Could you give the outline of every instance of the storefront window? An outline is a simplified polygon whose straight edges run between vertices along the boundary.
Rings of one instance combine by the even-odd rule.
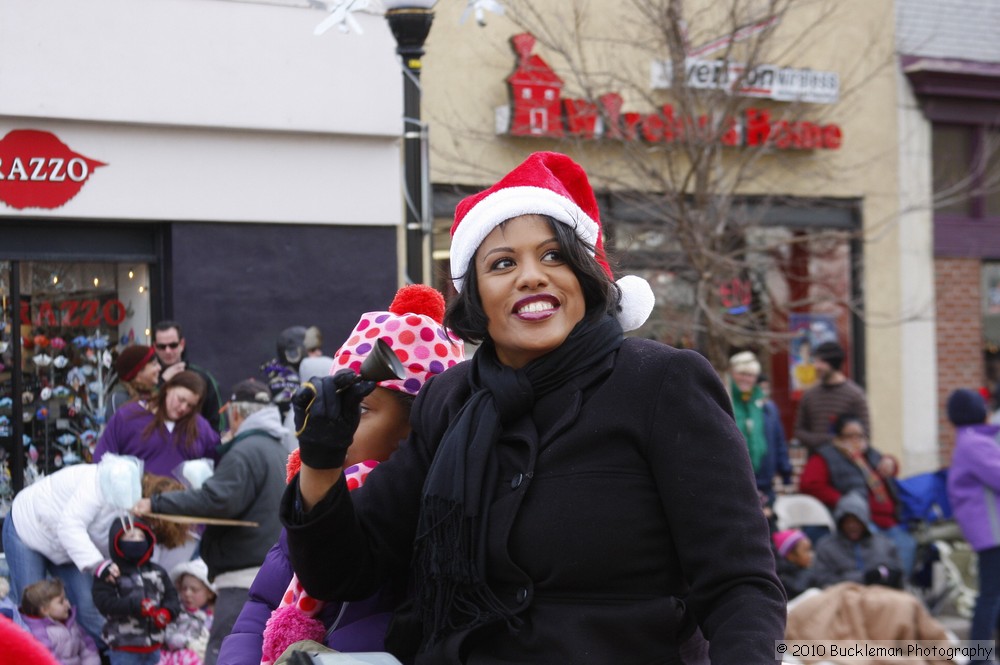
[[[2,304],[2,324],[0,334],[0,455],[3,459],[3,474],[0,478],[0,515],[7,513],[12,492],[10,471],[16,433],[25,454],[25,486],[41,473],[49,473],[65,465],[88,461],[104,423],[105,396],[113,380],[112,361],[119,347],[132,343],[148,343],[150,331],[149,265],[126,263],[37,262],[0,262],[0,300]],[[22,413],[20,428],[13,422],[15,401],[20,402]],[[13,286],[18,285],[19,312],[15,312]],[[15,266],[18,270],[18,279],[12,279]],[[21,390],[15,395],[15,379]],[[16,362],[15,344],[21,360]]]
[[[985,169],[981,185],[983,192],[985,213],[986,217],[1000,217],[1000,129],[986,129],[983,149],[985,157]]]
[[[973,161],[973,130],[970,126],[952,125],[935,125],[932,132],[933,184],[936,198],[935,207],[939,212],[965,216],[971,215],[970,194],[971,182],[970,177]]]
[[[981,309],[985,365],[987,384],[992,393],[996,394],[1000,389],[1000,262],[983,262],[981,269]]]
[[[975,219],[1000,217],[1000,130],[982,125],[962,125],[934,124],[932,134],[932,145],[935,206],[939,214]]]

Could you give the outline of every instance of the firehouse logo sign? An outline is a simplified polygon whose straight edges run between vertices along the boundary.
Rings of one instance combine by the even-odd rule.
[[[46,131],[24,129],[10,131],[0,141],[0,201],[15,209],[37,208],[52,209],[60,207],[77,195],[95,169],[107,165],[75,152],[53,134]]]
[[[580,99],[562,99],[561,94],[563,82],[540,56],[532,54],[536,38],[526,32],[511,38],[517,57],[517,68],[508,78],[511,100],[511,106],[497,109],[496,133],[530,137],[572,137],[588,139],[606,138],[623,140],[671,143],[682,139],[686,133],[707,127],[712,119],[704,115],[694,118],[680,116],[669,103],[652,113],[624,112],[622,95],[614,92],[601,96],[596,103]],[[842,141],[842,129],[836,124],[823,125],[807,121],[774,120],[767,109],[748,108],[742,117],[722,119],[724,132],[720,142],[728,146],[771,146],[781,150],[840,149]]]

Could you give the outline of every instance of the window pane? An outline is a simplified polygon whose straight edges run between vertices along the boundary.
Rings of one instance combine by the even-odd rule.
[[[0,447],[0,517],[10,508],[9,458],[14,449],[13,400],[23,405],[23,444],[27,455],[24,480],[26,486],[40,473],[50,473],[67,464],[89,461],[105,419],[105,397],[111,385],[114,354],[130,343],[148,343],[150,320],[149,270],[147,264],[79,262],[20,262],[20,312],[12,311],[10,263],[0,263]],[[13,379],[16,372],[23,388],[20,395],[13,394]],[[20,343],[20,365],[13,364],[13,349]]]
[[[988,129],[984,134],[985,138],[983,147],[985,158],[985,166],[982,181],[982,189],[985,201],[985,216],[1000,217],[1000,129]]]
[[[969,194],[971,183],[970,170],[972,162],[972,129],[966,126],[946,125],[934,125],[932,132],[932,161],[935,208],[938,213],[945,213],[967,215],[971,214]]]

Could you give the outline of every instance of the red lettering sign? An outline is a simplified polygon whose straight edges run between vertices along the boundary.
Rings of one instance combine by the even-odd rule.
[[[15,209],[36,208],[53,209],[64,205],[78,193],[95,169],[107,164],[74,152],[53,134],[46,131],[24,129],[9,131],[0,142],[0,200]]]
[[[76,327],[98,327],[102,325],[117,326],[125,320],[127,314],[125,305],[118,299],[107,300],[103,304],[97,299],[70,299],[57,304],[47,301],[40,302],[34,316],[32,316],[29,302],[21,302],[21,325]]]
[[[622,111],[622,95],[613,92],[602,95],[596,103],[581,99],[561,99],[562,81],[540,57],[531,53],[536,40],[529,34],[524,33],[511,39],[518,56],[518,67],[508,79],[512,107],[507,131],[511,136],[561,137],[565,134],[584,139],[613,139],[654,143],[672,143],[690,136],[709,141],[717,140],[724,146],[772,147],[783,150],[838,150],[842,143],[842,130],[837,124],[821,125],[808,121],[772,120],[768,110],[748,108],[742,118],[722,118],[705,115],[686,117],[676,115],[672,106],[666,103],[658,112],[646,113]],[[708,84],[720,76],[719,72],[705,65],[688,72],[689,76]]]

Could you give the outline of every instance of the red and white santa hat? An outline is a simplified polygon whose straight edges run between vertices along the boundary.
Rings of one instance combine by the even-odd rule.
[[[495,227],[506,220],[526,214],[536,214],[550,217],[572,228],[578,237],[595,250],[594,258],[611,279],[615,279],[605,257],[602,230],[597,202],[592,188],[582,167],[564,154],[552,152],[535,152],[492,187],[464,199],[458,204],[452,229],[451,260],[452,279],[457,290],[462,291],[465,274],[480,244]],[[648,282],[638,276],[628,275],[616,281],[622,292],[621,310],[617,317],[624,330],[633,330],[641,326],[651,313],[655,300]]]
[[[372,351],[377,338],[385,341],[397,356],[405,369],[405,377],[401,380],[393,379],[379,382],[378,386],[408,394],[416,394],[430,376],[437,374],[464,360],[464,343],[442,325],[445,303],[442,294],[428,285],[414,284],[400,288],[388,310],[364,313],[348,339],[335,354],[331,374],[346,368],[358,372],[364,360]]]

